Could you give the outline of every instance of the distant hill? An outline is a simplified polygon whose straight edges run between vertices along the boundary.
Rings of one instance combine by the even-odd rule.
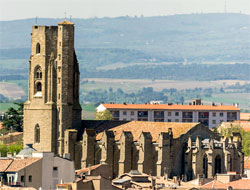
[[[129,17],[107,18],[77,19],[71,20],[75,23],[76,47],[78,57],[85,62],[92,62],[94,66],[111,64],[115,62],[119,62],[119,58],[122,57],[120,62],[141,62],[139,61],[150,62],[172,61],[181,62],[186,59],[189,61],[246,61],[250,60],[250,50],[249,46],[250,42],[250,16],[241,14],[190,14],[188,15],[180,15],[156,17]],[[0,21],[0,41],[0,59],[29,58],[30,49],[30,40],[31,26],[35,24],[35,18],[31,19],[8,21]],[[55,25],[63,19],[42,19],[38,18],[38,25]]]

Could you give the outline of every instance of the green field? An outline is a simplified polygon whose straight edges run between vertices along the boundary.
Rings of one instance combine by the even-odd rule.
[[[246,110],[250,110],[250,93],[226,93],[224,94],[213,94],[212,97],[206,98],[206,97],[202,99],[206,102],[214,102],[228,104],[239,103],[240,108]]]
[[[83,104],[81,105],[82,109],[82,118],[85,120],[93,120],[95,117],[96,110],[96,106],[93,104]]]
[[[17,108],[18,106],[13,103],[0,103],[0,112],[4,112],[8,110],[8,108],[12,107]]]

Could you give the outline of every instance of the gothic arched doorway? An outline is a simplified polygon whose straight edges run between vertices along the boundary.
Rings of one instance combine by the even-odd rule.
[[[215,175],[218,174],[222,173],[221,172],[221,158],[218,154],[215,158],[215,168],[214,172],[215,170]]]

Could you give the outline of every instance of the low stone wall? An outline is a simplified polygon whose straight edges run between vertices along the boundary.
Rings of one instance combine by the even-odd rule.
[[[11,144],[13,143],[22,141],[23,136],[23,132],[16,132],[12,133],[7,134],[9,135],[0,136],[0,145],[1,143],[4,144]]]

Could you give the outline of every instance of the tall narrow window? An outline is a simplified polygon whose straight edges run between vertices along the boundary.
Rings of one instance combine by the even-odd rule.
[[[203,173],[205,178],[209,177],[208,176],[208,159],[206,153],[203,158]]]
[[[36,85],[36,92],[41,92],[42,90],[42,86],[40,82],[39,81]]]
[[[36,54],[39,54],[40,52],[40,45],[41,44],[37,43],[36,48]]]
[[[38,124],[35,126],[35,143],[40,143],[40,128]]]
[[[38,79],[42,79],[42,70],[40,66],[37,66],[35,69],[34,74],[35,72],[35,78]]]

